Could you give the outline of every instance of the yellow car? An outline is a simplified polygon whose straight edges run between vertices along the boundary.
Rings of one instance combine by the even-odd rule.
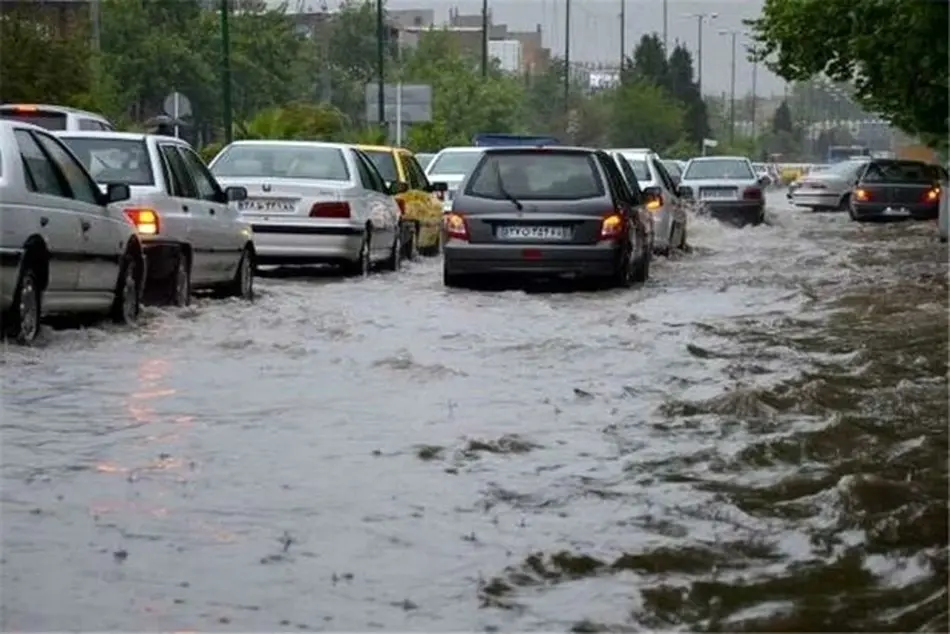
[[[439,194],[443,194],[447,188],[444,183],[430,183],[412,152],[406,149],[386,146],[358,145],[357,148],[366,154],[373,162],[387,183],[398,182],[405,183],[409,190],[395,196],[403,214],[403,219],[415,222],[418,229],[415,238],[415,249],[422,255],[435,255],[439,253],[441,244],[442,204]]]

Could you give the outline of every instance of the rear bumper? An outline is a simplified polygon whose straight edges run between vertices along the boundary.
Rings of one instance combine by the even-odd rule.
[[[843,195],[835,193],[804,192],[797,190],[791,194],[791,200],[795,206],[814,208],[818,208],[837,207]]]
[[[704,201],[703,204],[712,217],[720,221],[739,226],[756,225],[762,222],[764,214],[764,200],[750,201],[734,200],[736,201]]]
[[[337,224],[305,224],[253,223],[252,227],[254,238],[257,264],[308,264],[325,263],[334,264],[357,260],[366,227],[359,223]]]
[[[854,216],[861,218],[898,218],[903,217],[921,219],[936,219],[939,215],[939,204],[935,203],[862,203],[853,201],[851,205]]]
[[[454,275],[485,275],[502,274],[528,276],[558,276],[595,277],[612,275],[617,261],[619,244],[611,242],[602,242],[595,245],[570,246],[554,245],[520,245],[470,244],[450,239],[444,246],[444,266],[447,273]]]

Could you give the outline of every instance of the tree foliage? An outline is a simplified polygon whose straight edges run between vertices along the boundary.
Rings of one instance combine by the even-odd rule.
[[[856,99],[871,111],[878,112],[904,130],[936,145],[946,145],[948,133],[948,40],[947,36],[948,4],[945,0],[766,0],[761,18],[750,22],[759,44],[760,56],[771,70],[788,80],[804,80],[822,74],[835,81],[854,83]]]

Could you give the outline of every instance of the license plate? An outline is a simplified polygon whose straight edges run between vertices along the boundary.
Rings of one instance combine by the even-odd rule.
[[[884,210],[884,216],[898,217],[902,217],[910,215],[909,209],[903,208],[895,208],[889,207]]]
[[[737,196],[733,192],[729,191],[714,191],[704,191],[701,196],[704,199],[733,199]]]
[[[270,213],[293,213],[296,209],[296,202],[291,200],[261,199],[246,199],[238,203],[238,207],[239,211]]]
[[[572,232],[570,227],[560,226],[505,226],[497,228],[497,236],[502,239],[517,240],[529,240],[533,239],[546,240],[569,240],[572,236]]]

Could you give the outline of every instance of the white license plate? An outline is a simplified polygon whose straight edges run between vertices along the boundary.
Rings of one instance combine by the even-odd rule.
[[[889,207],[884,210],[883,215],[893,217],[902,217],[909,216],[910,214],[909,210],[905,208],[895,208]]]
[[[296,202],[291,200],[263,199],[246,199],[238,203],[238,209],[241,211],[250,212],[273,213],[293,213],[296,209]]]
[[[513,240],[528,240],[532,239],[551,240],[569,240],[572,236],[572,232],[569,227],[561,226],[504,226],[498,228],[497,234],[499,238]]]
[[[736,197],[735,193],[728,191],[704,191],[701,196],[702,199],[709,199],[724,200],[735,199]]]

